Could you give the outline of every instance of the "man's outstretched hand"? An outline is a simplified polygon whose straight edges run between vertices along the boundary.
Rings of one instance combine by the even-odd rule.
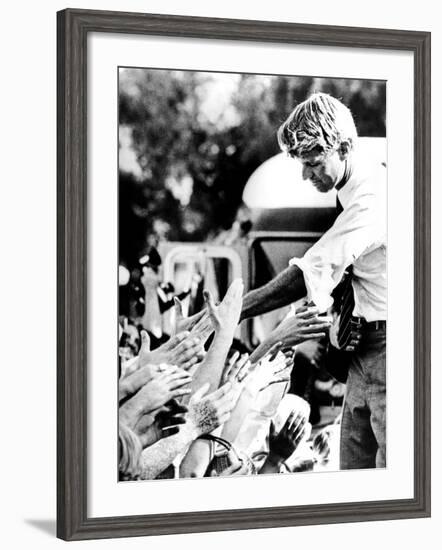
[[[324,337],[330,327],[331,323],[329,319],[324,317],[318,317],[320,311],[315,307],[311,307],[305,306],[297,310],[294,316],[286,318],[275,330],[272,334],[273,338],[277,341],[281,341],[286,346],[294,346],[304,341],[311,339],[319,339]]]

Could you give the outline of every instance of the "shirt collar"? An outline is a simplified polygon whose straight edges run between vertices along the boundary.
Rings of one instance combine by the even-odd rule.
[[[346,158],[345,163],[345,165],[344,174],[342,178],[335,186],[336,190],[338,191],[344,187],[351,177],[353,171],[353,167],[348,166],[348,162]]]

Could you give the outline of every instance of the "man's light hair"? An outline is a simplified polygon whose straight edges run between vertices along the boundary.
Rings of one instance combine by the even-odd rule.
[[[357,132],[351,112],[341,101],[325,93],[314,93],[306,100],[297,106],[278,130],[277,136],[279,145],[281,149],[300,158],[314,149],[326,154],[338,148],[343,140],[348,140],[353,148],[357,137]]]

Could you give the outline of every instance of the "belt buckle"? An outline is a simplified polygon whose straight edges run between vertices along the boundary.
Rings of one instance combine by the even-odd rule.
[[[359,325],[362,329],[367,328],[367,330],[372,330],[376,331],[381,330],[385,327],[385,321],[383,320],[377,320],[368,322],[365,318],[361,317],[353,317],[354,322]]]

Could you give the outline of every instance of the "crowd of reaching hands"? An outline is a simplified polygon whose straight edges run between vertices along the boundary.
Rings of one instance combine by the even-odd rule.
[[[244,288],[241,280],[234,280],[221,303],[215,304],[210,292],[204,291],[204,305],[198,313],[185,317],[181,301],[175,297],[173,327],[169,338],[154,349],[147,331],[141,329],[139,351],[132,357],[121,357],[119,385],[119,475],[121,480],[261,474],[300,471],[323,467],[328,461],[335,426],[331,426],[311,438],[308,403],[288,392],[296,345],[308,340],[322,338],[329,327],[329,321],[319,316],[315,308],[306,306],[299,308],[295,314],[284,321],[250,354],[237,352],[233,344],[235,333],[240,322]]]

